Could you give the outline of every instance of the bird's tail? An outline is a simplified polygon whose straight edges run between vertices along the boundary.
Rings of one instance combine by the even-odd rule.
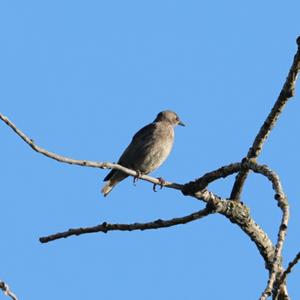
[[[108,181],[103,187],[101,190],[101,194],[102,192],[105,197],[111,192],[111,191],[117,183],[117,182],[112,180],[108,180]]]
[[[104,179],[104,181],[108,181],[107,182],[102,189],[101,192],[106,197],[117,184],[128,176],[128,175],[120,171],[116,170],[112,170]]]

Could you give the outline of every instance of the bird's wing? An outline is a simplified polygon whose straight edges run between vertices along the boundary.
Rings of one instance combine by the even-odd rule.
[[[133,137],[131,142],[120,157],[119,162],[122,165],[131,168],[133,168],[135,162],[144,156],[145,150],[149,145],[151,142],[153,138],[154,133],[157,127],[157,123],[150,123],[138,131]]]
[[[133,165],[137,159],[144,151],[143,152],[144,149],[152,139],[154,132],[157,127],[157,123],[150,123],[139,130],[133,137],[131,142],[125,150],[121,156],[118,162],[121,165],[129,168],[133,168]],[[104,181],[110,180],[112,177],[120,171],[116,170],[111,170],[111,171],[104,179]]]
[[[131,144],[136,142],[140,143],[139,142],[151,139],[156,128],[157,128],[156,123],[150,123],[142,128],[134,135],[132,139]]]

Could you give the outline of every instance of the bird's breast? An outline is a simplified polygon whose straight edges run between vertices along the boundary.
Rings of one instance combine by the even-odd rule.
[[[170,153],[172,149],[174,140],[174,130],[172,126],[158,128],[152,138],[145,142],[144,146],[140,154],[141,159],[138,163],[140,171],[144,173],[149,173],[156,169],[163,163]]]

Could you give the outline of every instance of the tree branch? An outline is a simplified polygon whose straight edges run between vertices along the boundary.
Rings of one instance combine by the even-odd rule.
[[[295,85],[300,67],[300,35],[297,40],[298,49],[296,53],[291,67],[285,83],[280,93],[278,98],[269,114],[259,131],[254,141],[247,154],[247,158],[256,160],[261,152],[264,143],[269,135],[275,124],[284,107],[289,99],[294,96],[295,89]],[[237,176],[231,192],[230,199],[235,200],[239,200],[241,195],[242,190],[249,171],[248,169],[242,169]]]
[[[270,239],[260,226],[251,218],[249,209],[247,206],[240,202],[228,200],[222,200],[217,196],[210,192],[206,190],[198,191],[189,190],[189,186],[192,187],[191,182],[184,190],[184,194],[194,197],[207,203],[214,203],[214,210],[219,213],[223,215],[227,218],[233,223],[238,225],[249,237],[256,245],[265,262],[265,266],[269,271],[271,268],[275,250],[273,245]]]
[[[280,279],[280,282],[278,283],[283,283],[285,281],[288,274],[291,273],[291,272],[294,267],[300,260],[300,252],[298,252],[294,259],[289,263],[287,268],[283,273]]]
[[[289,263],[287,268],[285,271],[281,270],[276,279],[273,292],[273,299],[278,300],[285,300],[289,299],[286,289],[286,283],[287,275],[290,274],[293,268],[300,260],[300,252],[298,252],[294,259]]]
[[[14,300],[18,300],[17,296],[11,291],[9,287],[4,281],[0,280],[0,288],[4,293],[5,295],[10,297],[10,298]]]
[[[197,219],[204,216],[207,212],[211,213],[216,212],[220,213],[227,217],[232,222],[240,226],[243,231],[254,241],[258,249],[265,261],[267,269],[270,270],[273,262],[275,249],[271,241],[263,230],[254,221],[250,216],[249,210],[244,204],[231,201],[224,200],[211,192],[204,189],[200,190],[198,189],[203,187],[204,183],[208,183],[221,177],[225,177],[235,172],[239,171],[241,167],[240,162],[223,167],[211,172],[207,173],[203,176],[195,181],[182,186],[182,192],[186,195],[192,196],[207,203],[207,208],[204,210],[197,213],[181,218],[177,218],[165,221],[159,220],[147,223],[121,224],[108,224],[105,222],[100,225],[92,227],[84,228],[71,229],[67,231],[40,238],[40,242],[44,243],[52,241],[56,239],[68,237],[68,236],[94,232],[105,232],[113,230],[120,230],[124,231],[154,229],[173,226],[186,223]],[[261,173],[266,173],[267,167],[254,164],[249,167]],[[274,185],[278,194],[280,193],[280,187],[275,181]]]
[[[221,178],[224,178],[235,173],[239,172],[241,168],[241,164],[239,161],[238,163],[234,163],[224,166],[223,166],[216,170],[214,170],[205,174],[199,178],[184,185],[185,186],[182,188],[183,194],[185,189],[190,191],[193,190],[194,192],[199,191],[200,191],[205,188],[212,182]]]
[[[249,209],[242,203],[234,201],[227,201],[223,203],[219,200],[219,206],[221,202],[224,206],[216,211],[224,215],[232,222],[236,224],[254,241],[266,264],[266,268],[270,271],[270,277],[272,274],[272,280],[270,284],[273,288],[274,281],[273,276],[277,274],[277,269],[273,270],[275,264],[277,265],[281,259],[282,248],[286,233],[289,216],[289,212],[287,200],[283,192],[279,177],[278,175],[267,166],[258,164],[252,160],[244,159],[242,163],[236,163],[225,166],[215,171],[209,172],[200,178],[185,185],[182,191],[184,195],[189,195],[207,202],[212,200],[213,195],[204,197],[205,194],[203,188],[205,186],[210,182],[219,178],[228,176],[244,168],[250,169],[257,173],[261,174],[269,179],[275,192],[275,198],[283,212],[283,215],[279,229],[278,240],[275,248],[267,235],[253,220],[250,215]],[[207,190],[206,193],[210,193]]]
[[[289,207],[288,203],[287,198],[284,193],[281,185],[280,180],[277,174],[265,165],[259,165],[252,161],[248,161],[248,168],[253,170],[254,172],[258,172],[265,175],[272,183],[275,193],[275,197],[282,212],[282,217],[281,222],[279,228],[277,242],[275,247],[274,256],[269,274],[269,278],[267,286],[261,296],[259,300],[265,300],[270,296],[273,290],[273,295],[278,294],[279,286],[276,281],[282,272],[282,251],[287,231],[289,218]]]
[[[45,243],[56,240],[62,238],[66,238],[73,235],[79,235],[88,233],[92,233],[101,232],[106,233],[109,231],[125,231],[144,230],[164,228],[174,226],[180,224],[185,224],[195,220],[200,219],[214,212],[212,206],[207,205],[204,209],[186,216],[178,218],[174,218],[169,220],[163,220],[159,219],[155,221],[151,222],[144,223],[122,224],[110,224],[105,222],[99,225],[91,227],[80,228],[70,229],[68,231],[62,232],[47,236],[43,237],[39,239],[41,243]]]

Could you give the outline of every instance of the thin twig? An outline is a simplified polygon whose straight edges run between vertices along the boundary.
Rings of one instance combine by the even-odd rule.
[[[281,277],[278,283],[279,285],[279,286],[283,283],[285,282],[287,275],[291,273],[293,269],[300,260],[300,252],[298,252],[294,259],[290,262],[289,263],[287,269],[283,272]]]
[[[10,297],[10,298],[14,300],[18,300],[17,296],[11,291],[9,287],[4,281],[0,280],[0,288],[4,293],[5,295]]]
[[[286,281],[287,275],[291,273],[296,264],[300,261],[300,252],[298,252],[294,259],[288,264],[288,266],[285,271],[281,270],[281,273],[277,277],[276,288],[273,292],[273,299],[280,300],[289,300],[288,294],[286,288]]]
[[[99,225],[91,227],[80,228],[70,229],[67,231],[58,233],[44,237],[42,237],[39,239],[41,243],[46,243],[57,239],[64,238],[74,235],[79,235],[88,233],[92,233],[101,232],[106,233],[109,231],[124,231],[145,230],[163,228],[174,226],[180,224],[185,224],[192,221],[202,218],[214,212],[211,206],[207,206],[207,207],[199,211],[180,218],[175,218],[168,220],[163,220],[159,219],[155,221],[151,222],[144,223],[122,224],[110,224],[105,222]]]
[[[256,159],[261,152],[264,143],[269,135],[275,124],[284,107],[289,99],[294,96],[295,85],[300,67],[300,37],[297,38],[298,49],[296,53],[291,67],[285,83],[271,111],[263,124],[254,140],[254,141],[248,152],[247,157],[249,159]],[[239,200],[242,192],[243,186],[249,172],[249,169],[242,169],[237,176],[231,192],[230,199],[235,200]]]

